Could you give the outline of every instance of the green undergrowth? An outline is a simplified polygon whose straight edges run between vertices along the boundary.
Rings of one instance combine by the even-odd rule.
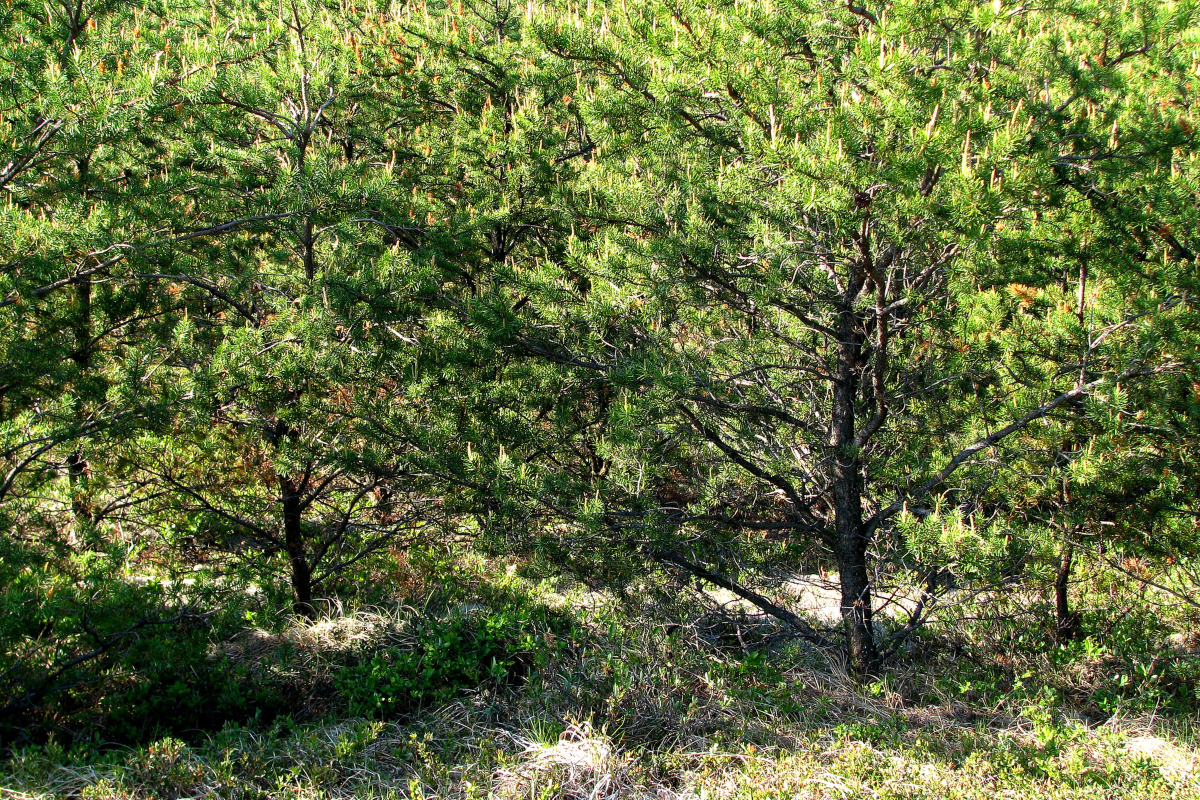
[[[750,800],[805,797],[978,798],[1005,796],[1065,798],[1199,798],[1195,752],[1170,731],[1143,721],[1097,727],[1037,713],[1002,723],[965,722],[943,709],[928,709],[924,718],[869,705],[866,697],[843,696],[826,686],[848,722],[818,725],[798,711],[786,714],[745,706],[732,697],[717,715],[725,725],[703,725],[695,709],[681,717],[674,738],[645,740],[627,728],[637,720],[604,713],[581,721],[549,701],[550,695],[499,691],[446,702],[407,720],[331,719],[301,725],[282,720],[260,731],[232,726],[194,743],[168,737],[132,748],[77,747],[68,752],[54,745],[20,749],[7,764],[4,785],[12,797],[152,798],[157,797],[314,798],[334,797],[475,798],[743,798]],[[721,696],[716,683],[702,690]]]
[[[559,636],[570,631],[563,619],[555,619],[543,608],[512,600],[499,607],[441,618],[419,619],[412,624],[406,643],[376,648],[367,656],[337,671],[334,683],[352,715],[386,719],[484,687],[498,686],[521,680],[532,669],[546,666],[560,648],[569,646],[571,640]]]
[[[925,629],[882,679],[860,685],[848,677],[836,654],[764,633],[763,622],[723,612],[700,595],[681,592],[673,602],[640,604],[481,558],[454,561],[426,553],[406,566],[408,596],[390,600],[364,592],[342,607],[331,606],[313,623],[247,618],[232,633],[210,622],[132,647],[92,718],[93,728],[10,746],[1,770],[0,797],[160,797],[651,798],[935,797],[1200,798],[1197,719],[1186,672],[1175,687],[1165,679],[1108,695],[1129,667],[1155,658],[1188,664],[1188,611],[1160,609],[1152,626],[1135,616],[1103,626],[1086,620],[1079,640],[1055,646],[1043,629],[1003,613],[1006,600],[994,600],[987,621],[948,617]]]
[[[11,696],[33,685],[54,666],[99,643],[109,647],[51,682],[55,691],[31,699],[30,708],[0,720],[0,742],[5,746],[56,741],[66,746],[94,741],[133,746],[170,736],[193,744],[229,726],[262,731],[277,723],[302,724],[333,716],[363,716],[390,721],[473,692],[518,685],[559,653],[577,645],[575,618],[545,605],[522,580],[477,560],[450,561],[436,552],[419,552],[404,561],[409,592],[403,597],[365,590],[341,603],[331,603],[311,624],[271,611],[283,604],[270,601],[256,605],[236,584],[206,595],[189,582],[190,598],[170,591],[179,583],[166,580],[136,583],[118,579],[110,563],[94,582],[111,588],[93,595],[87,607],[75,596],[81,588],[64,579],[56,601],[53,590],[22,607],[14,596],[3,624],[10,629],[37,627],[57,651],[30,645],[27,654],[9,654],[15,668],[4,675]],[[74,638],[48,636],[57,629],[74,632]],[[63,609],[81,609],[73,618],[61,619]],[[169,622],[135,627],[144,619]],[[444,578],[436,583],[422,579],[432,573]]]
[[[1149,593],[1132,583],[1123,586],[1117,598],[1102,600],[1125,609],[1113,614],[1083,586],[1078,599],[1081,605],[1093,601],[1096,607],[1084,609],[1076,636],[1059,642],[1052,629],[1053,609],[1049,602],[1021,594],[993,599],[989,604],[973,609],[975,619],[951,619],[935,625],[921,639],[917,661],[928,667],[921,695],[931,701],[948,698],[977,707],[1010,708],[1033,705],[1060,708],[1094,723],[1129,714],[1193,718],[1200,714],[1200,609]]]

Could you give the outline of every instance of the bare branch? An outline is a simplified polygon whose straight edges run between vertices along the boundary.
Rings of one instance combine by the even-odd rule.
[[[764,596],[744,587],[727,577],[708,571],[672,552],[663,550],[654,550],[647,553],[650,557],[661,563],[669,563],[681,568],[698,578],[730,591],[759,608],[766,613],[784,622],[799,632],[802,637],[818,646],[829,647],[832,643],[804,620],[793,613],[773,603]]]

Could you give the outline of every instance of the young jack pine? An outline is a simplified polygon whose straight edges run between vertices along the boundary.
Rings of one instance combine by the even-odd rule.
[[[917,559],[898,521],[941,504],[977,508],[981,481],[1007,441],[1118,386],[1157,380],[1193,368],[1160,334],[1192,321],[1194,205],[1190,113],[1170,101],[1182,95],[1191,56],[1179,39],[1193,12],[1156,5],[1132,17],[1113,4],[1057,3],[1035,9],[957,3],[831,8],[801,1],[710,7],[703,3],[642,4],[586,34],[568,27],[544,30],[547,49],[599,83],[594,98],[583,103],[584,120],[607,137],[589,172],[579,214],[601,231],[576,253],[594,289],[588,300],[560,313],[558,352],[590,353],[568,367],[609,377],[640,410],[616,451],[626,463],[589,505],[592,515],[661,562],[728,586],[799,628],[794,615],[695,561],[707,530],[724,562],[735,567],[751,533],[819,544],[837,563],[845,643],[854,672],[871,675],[936,602],[938,563]],[[915,564],[927,580],[895,636],[881,643],[873,620],[881,551]],[[1089,265],[1088,291],[1103,297],[1080,316],[1076,303],[1023,314],[1023,293],[1038,294],[1077,274],[1081,252]],[[636,489],[646,468],[692,488],[664,501]],[[1112,140],[1117,129],[1140,129],[1137,145]],[[669,532],[650,543],[651,529]]]

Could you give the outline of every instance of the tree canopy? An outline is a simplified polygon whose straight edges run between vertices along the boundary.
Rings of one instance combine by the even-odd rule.
[[[0,10],[0,512],[4,571],[60,569],[62,554],[127,552],[131,535],[164,551],[173,570],[251,575],[307,617],[360,562],[433,538],[447,545],[539,554],[597,584],[654,591],[683,576],[725,588],[813,643],[841,638],[857,674],[877,674],[950,591],[1027,573],[1059,586],[1058,633],[1073,635],[1067,584],[1078,553],[1167,561],[1196,556],[1198,354],[1196,82],[1200,35],[1193,3],[1056,0],[1039,6],[918,0],[880,4],[761,0],[601,3],[465,0],[458,2],[13,3]],[[822,630],[769,595],[772,580],[821,568],[838,574],[842,631]],[[70,632],[14,702],[33,703],[105,634]],[[881,596],[902,598],[906,614],[885,626],[875,618]],[[7,635],[37,639],[34,622]]]

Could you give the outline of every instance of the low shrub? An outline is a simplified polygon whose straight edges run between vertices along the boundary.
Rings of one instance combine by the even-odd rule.
[[[390,718],[430,704],[441,702],[481,687],[495,686],[521,679],[530,668],[546,661],[563,643],[552,631],[553,622],[548,611],[512,601],[496,609],[454,613],[443,618],[422,617],[414,620],[403,643],[378,649],[356,663],[343,668],[334,680],[352,715]]]
[[[289,687],[255,663],[238,663],[225,656],[213,657],[209,651],[209,641],[203,630],[184,637],[149,641],[128,653],[124,661],[125,678],[116,677],[101,703],[107,737],[122,742],[142,742],[167,735],[192,740],[198,732],[218,730],[228,724],[268,723],[291,709]]]

